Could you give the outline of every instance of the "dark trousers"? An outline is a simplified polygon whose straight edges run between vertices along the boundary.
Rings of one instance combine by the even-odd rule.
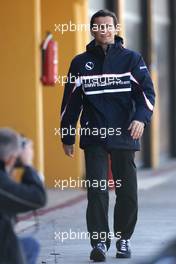
[[[110,242],[112,237],[112,233],[110,233],[108,221],[109,194],[108,189],[108,155],[110,155],[111,161],[111,167],[115,184],[116,201],[114,211],[114,236],[120,237],[124,239],[130,239],[133,233],[136,224],[138,207],[137,196],[137,188],[136,167],[134,161],[134,151],[113,149],[108,151],[101,146],[97,145],[87,147],[84,151],[85,155],[86,171],[86,178],[88,202],[86,217],[87,221],[87,228],[90,235],[91,243],[92,247],[104,239],[108,249],[110,246]],[[105,182],[107,183],[105,187]]]

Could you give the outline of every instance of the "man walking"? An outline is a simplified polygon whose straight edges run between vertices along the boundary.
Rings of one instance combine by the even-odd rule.
[[[116,35],[118,22],[115,14],[107,10],[100,10],[92,16],[90,23],[91,34],[95,38],[87,46],[86,51],[73,59],[70,68],[68,76],[68,82],[65,88],[61,110],[61,126],[63,147],[66,155],[74,157],[74,150],[76,125],[81,112],[80,148],[84,149],[86,169],[86,179],[91,183],[96,180],[99,183],[104,180],[108,181],[107,177],[108,171],[108,154],[111,158],[111,167],[115,184],[116,200],[114,211],[114,233],[117,238],[116,246],[117,250],[116,255],[117,258],[127,258],[131,257],[130,240],[136,224],[138,207],[137,200],[137,190],[136,167],[134,161],[135,151],[140,150],[139,140],[143,134],[144,128],[150,121],[153,111],[155,95],[152,82],[147,68],[140,54],[123,47],[123,39]],[[108,183],[106,188],[102,189],[100,184],[96,187],[91,184],[88,188],[87,227],[90,234],[92,249],[90,259],[97,262],[106,260],[106,251],[110,248],[110,243],[108,219]],[[75,82],[73,83],[70,76],[75,76]],[[116,185],[117,181],[121,181],[121,187]],[[102,240],[102,233],[107,235]],[[94,236],[95,233],[99,235]],[[119,233],[121,237],[119,240]]]

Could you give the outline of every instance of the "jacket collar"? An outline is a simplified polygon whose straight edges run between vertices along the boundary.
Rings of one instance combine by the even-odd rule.
[[[95,39],[93,40],[86,46],[86,50],[92,52],[90,51],[95,52],[97,51],[97,52],[101,49],[102,49],[100,46],[95,44]],[[115,36],[115,41],[114,43],[109,45],[109,47],[120,48],[122,48],[123,42],[123,38],[122,38],[119,36]]]

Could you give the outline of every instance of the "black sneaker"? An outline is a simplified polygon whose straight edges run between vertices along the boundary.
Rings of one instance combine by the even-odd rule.
[[[116,256],[116,258],[129,258],[131,257],[130,242],[129,240],[121,239],[117,241],[116,244],[117,251]]]
[[[93,260],[95,262],[102,262],[106,260],[106,256],[107,248],[105,244],[106,243],[98,243],[93,249],[91,252],[90,256],[90,260]]]

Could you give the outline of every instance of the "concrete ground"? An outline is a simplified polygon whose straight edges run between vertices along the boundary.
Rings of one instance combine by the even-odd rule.
[[[39,240],[41,244],[41,250],[38,263],[54,263],[83,264],[90,263],[89,256],[91,248],[88,239],[80,239],[81,232],[86,232],[86,226],[85,215],[87,202],[86,199],[86,191],[82,190],[75,190],[71,189],[63,191],[56,189],[48,191],[49,201],[47,207],[40,211],[39,221],[40,225],[38,232],[34,228],[33,218],[29,215],[22,218],[27,220],[20,222],[17,228],[20,235],[24,235],[31,234]],[[137,263],[141,263],[149,259],[165,246],[170,239],[176,237],[176,226],[175,222],[176,216],[176,161],[172,161],[155,171],[141,170],[138,174],[139,200],[139,214],[138,221],[135,232],[131,241],[132,247],[132,259],[120,260],[115,258],[115,240],[113,240],[110,250],[108,252],[106,263],[132,264]],[[115,199],[114,191],[110,191],[110,202],[109,219],[111,231],[112,229],[113,208]],[[75,238],[72,236],[68,234],[74,232]],[[61,234],[65,239],[63,242],[61,240]],[[67,234],[70,239],[66,239]]]

